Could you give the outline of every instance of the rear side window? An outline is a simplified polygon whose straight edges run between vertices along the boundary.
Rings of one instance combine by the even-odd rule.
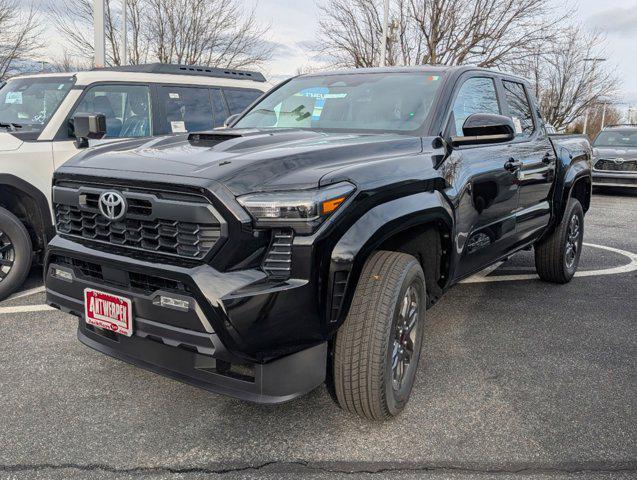
[[[503,83],[508,110],[513,122],[515,129],[516,137],[528,137],[534,132],[534,125],[532,112],[524,85],[520,83],[508,81],[504,80]]]
[[[262,92],[252,89],[222,89],[225,97],[231,114],[237,114],[242,112],[254,101],[261,96]]]
[[[462,127],[466,119],[471,115],[476,113],[497,114],[501,113],[497,98],[495,84],[492,78],[482,77],[475,77],[465,81],[459,90],[453,105],[453,114],[454,120],[451,126],[452,131],[455,127],[455,132],[451,131],[451,135],[455,136],[462,135]]]
[[[179,133],[208,130],[212,129],[214,125],[213,109],[211,103],[210,92],[209,88],[184,87],[162,86],[160,89],[160,101],[164,106],[168,128],[173,133]]]

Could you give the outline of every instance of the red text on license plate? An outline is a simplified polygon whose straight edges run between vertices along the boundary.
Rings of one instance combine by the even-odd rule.
[[[123,335],[132,336],[132,309],[131,300],[126,298],[87,288],[84,290],[85,312],[85,319],[88,324],[112,331]]]

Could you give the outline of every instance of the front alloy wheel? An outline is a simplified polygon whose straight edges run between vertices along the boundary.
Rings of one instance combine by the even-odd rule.
[[[4,299],[19,288],[24,281],[30,269],[33,256],[33,249],[30,236],[25,227],[18,218],[9,211],[0,206],[0,300]]]
[[[416,258],[405,253],[386,251],[379,251],[372,254],[365,264],[357,285],[347,317],[337,333],[334,346],[332,370],[334,391],[338,403],[343,409],[371,420],[381,420],[391,418],[403,410],[409,398],[414,382],[423,339],[423,328],[426,299],[425,277],[420,264]]]
[[[398,319],[396,323],[392,357],[392,383],[395,391],[399,391],[403,385],[408,370],[413,364],[415,346],[417,342],[418,334],[419,304],[420,305],[418,292],[414,286],[410,285],[404,295],[398,314]]]
[[[9,274],[14,264],[15,260],[15,250],[12,242],[8,235],[4,232],[0,230],[0,282],[2,282]]]

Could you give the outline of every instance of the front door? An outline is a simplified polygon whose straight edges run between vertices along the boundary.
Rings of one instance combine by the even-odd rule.
[[[106,118],[107,132],[103,140],[98,142],[91,141],[91,146],[103,142],[127,138],[146,137],[152,135],[153,129],[152,105],[149,85],[137,84],[98,84],[87,89],[69,115],[69,120],[77,113],[99,113],[104,114]],[[53,152],[56,169],[79,151],[74,142],[75,138],[71,120],[64,126],[60,138],[54,143]]]
[[[458,278],[479,270],[492,263],[504,254],[515,241],[515,213],[518,203],[518,186],[515,175],[504,167],[510,158],[510,150],[507,144],[468,146],[456,148],[442,166],[442,171],[447,180],[452,186],[448,193],[455,204],[456,216],[455,248],[458,259],[458,267],[454,276]],[[462,126],[467,117],[475,113],[503,114],[498,98],[494,77],[478,76],[464,80],[457,92],[453,104],[448,130],[450,136],[462,136]]]

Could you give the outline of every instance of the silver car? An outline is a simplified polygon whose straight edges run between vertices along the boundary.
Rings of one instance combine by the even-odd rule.
[[[604,128],[598,135],[593,144],[594,152],[593,185],[637,188],[637,125],[612,125]]]

